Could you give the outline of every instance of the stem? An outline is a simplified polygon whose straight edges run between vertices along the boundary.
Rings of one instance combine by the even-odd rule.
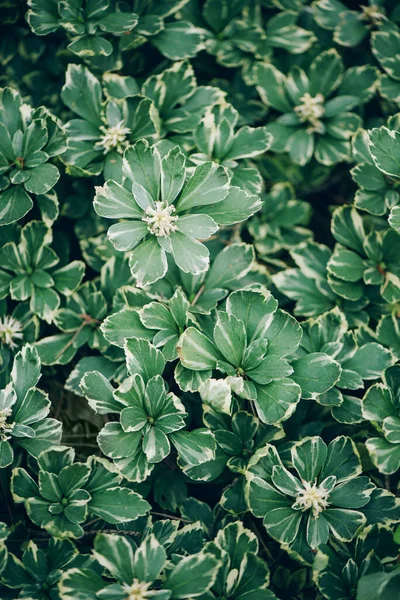
[[[190,520],[175,516],[160,512],[155,511],[151,511],[151,514],[157,516],[165,517],[165,518],[178,520],[186,523],[191,524],[192,522]]]
[[[75,332],[71,338],[63,348],[56,354],[56,358],[58,358],[72,345],[79,334],[82,330],[87,324],[87,323],[88,322],[84,321],[82,323]]]
[[[250,526],[253,530],[257,537],[263,549],[270,560],[273,561],[273,557],[265,542],[264,541],[262,536],[256,524],[252,518],[250,520]]]
[[[191,304],[191,306],[194,306],[200,297],[204,290],[205,286],[206,285],[202,284],[195,296]]]
[[[249,400],[250,406],[250,408],[254,416],[258,419],[258,416],[252,400]]]

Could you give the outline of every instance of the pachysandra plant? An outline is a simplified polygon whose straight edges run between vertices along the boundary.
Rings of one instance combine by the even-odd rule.
[[[153,534],[148,535],[138,547],[133,539],[127,540],[117,535],[100,534],[95,538],[93,555],[106,571],[108,578],[103,578],[93,570],[84,568],[68,570],[63,576],[59,585],[61,595],[64,600],[71,600],[86,587],[90,589],[93,597],[109,599],[114,598],[153,598],[161,600],[168,599],[179,599],[197,597],[207,593],[216,580],[221,563],[212,553],[200,552],[187,556],[181,556],[179,562],[175,565],[167,560],[166,550]]]
[[[3,585],[34,600],[57,598],[58,594],[58,583],[63,573],[68,569],[80,565],[83,559],[89,568],[91,561],[93,568],[96,562],[85,556],[80,555],[77,548],[71,540],[51,537],[45,547],[40,547],[31,539],[24,549],[21,558],[10,552],[1,578]]]
[[[392,224],[392,214],[395,215],[398,209],[397,207],[400,202],[400,196],[397,190],[400,172],[396,166],[389,168],[394,174],[387,171],[388,165],[384,164],[389,159],[378,160],[385,151],[385,137],[387,141],[387,151],[391,145],[391,136],[396,136],[394,131],[391,135],[386,127],[369,131],[362,129],[357,131],[353,139],[353,156],[358,163],[351,171],[352,177],[359,187],[354,198],[354,204],[356,208],[377,216],[384,216],[390,211],[389,223]],[[398,114],[388,118],[388,126],[396,131],[399,127],[398,122],[399,116]]]
[[[308,50],[316,39],[313,33],[297,25],[298,17],[297,11],[283,11],[264,20],[259,12],[246,11],[246,2],[238,1],[230,4],[222,3],[217,0],[209,0],[206,4],[196,11],[195,23],[204,33],[206,51],[215,56],[217,62],[221,65],[228,68],[241,67],[244,75],[251,81],[251,68],[255,61],[268,61],[271,57],[274,48],[284,48],[287,52],[298,54]],[[183,9],[183,15],[190,11],[190,6]],[[278,8],[295,8],[290,5]]]
[[[272,276],[273,282],[280,292],[296,302],[293,312],[297,315],[307,317],[321,315],[339,305],[351,327],[362,324],[367,324],[369,320],[368,312],[364,310],[369,304],[368,298],[363,294],[357,299],[342,297],[336,290],[332,289],[328,280],[327,265],[333,253],[328,246],[311,241],[301,243],[288,252],[297,267],[282,270]]]
[[[62,333],[42,338],[36,345],[43,364],[66,364],[72,360],[80,348],[86,344],[91,348],[105,352],[109,345],[99,328],[108,311],[108,305],[102,291],[98,289],[94,282],[90,281],[83,284],[71,295],[66,298],[65,307],[57,309],[53,316],[53,323]]]
[[[291,453],[291,461],[296,475],[286,468],[274,446],[268,444],[253,457],[247,472],[247,497],[250,510],[254,515],[263,519],[263,523],[269,534],[283,544],[300,546],[302,539],[313,549],[328,542],[330,536],[344,542],[352,540],[367,522],[361,509],[368,504],[374,486],[367,477],[361,475],[362,470],[359,456],[353,441],[343,436],[334,439],[328,446],[320,437],[307,438],[293,446]]]
[[[151,473],[155,465],[163,460],[170,454],[171,444],[177,450],[180,462],[194,466],[214,458],[215,444],[211,431],[203,428],[192,431],[180,431],[185,427],[187,414],[183,404],[175,394],[167,392],[162,375],[165,365],[165,360],[161,352],[145,340],[131,338],[126,340],[125,351],[128,372],[129,376],[116,391],[100,372],[88,372],[82,380],[81,388],[91,407],[99,414],[119,414],[119,421],[108,422],[100,432],[98,438],[99,447],[105,455],[112,459],[117,468],[129,481],[140,482],[145,480]]]
[[[171,254],[176,264],[183,272],[197,275],[207,271],[209,264],[209,250],[199,240],[207,239],[217,231],[220,225],[230,225],[244,220],[260,208],[261,202],[258,196],[250,195],[236,187],[229,187],[229,177],[225,168],[212,162],[207,162],[197,167],[187,180],[185,157],[177,145],[162,158],[158,149],[142,140],[125,150],[122,169],[126,179],[124,185],[111,180],[96,188],[94,203],[95,210],[101,217],[125,220],[110,227],[107,235],[117,251],[131,251],[130,260],[131,271],[139,288],[148,285],[163,277],[167,271],[167,253]]]
[[[29,105],[24,103],[19,93],[11,88],[1,88],[0,96],[0,226],[18,221],[28,213],[33,207],[32,195],[36,199],[44,220],[50,225],[58,215],[58,201],[55,192],[50,193],[60,177],[59,169],[48,160],[64,152],[66,148],[66,135],[54,116],[44,107],[35,110]]]
[[[138,48],[147,42],[152,45],[168,59],[174,61],[193,57],[203,48],[203,35],[189,20],[174,20],[175,16],[179,18],[182,6],[186,4],[186,0],[173,0],[161,3],[156,0],[149,0],[144,3],[135,1],[134,6],[139,18],[138,25],[127,35],[121,37],[119,46],[122,52]]]
[[[383,301],[392,304],[397,303],[400,299],[400,265],[398,258],[400,247],[400,236],[390,228],[366,231],[363,220],[356,209],[347,206],[338,208],[333,215],[331,228],[337,243],[327,265],[329,285],[338,295],[348,300],[357,301],[368,295],[368,286],[376,286]]]
[[[236,391],[239,396],[253,403],[262,422],[269,424],[275,424],[287,419],[292,415],[301,396],[308,398],[325,392],[333,386],[339,378],[340,370],[338,363],[322,352],[313,353],[290,362],[287,357],[294,354],[300,343],[302,332],[296,320],[284,311],[278,308],[278,303],[270,293],[249,290],[234,292],[227,298],[226,311],[218,310],[212,333],[207,335],[195,327],[190,327],[183,333],[179,342],[179,357],[185,369],[198,371],[206,378],[210,377],[213,371],[218,370],[228,377],[238,377],[242,379],[243,386]]]
[[[314,155],[317,161],[328,166],[340,162],[351,162],[351,137],[362,124],[362,118],[351,110],[359,108],[373,96],[376,83],[376,70],[370,66],[352,68],[345,71],[343,62],[336,50],[331,49],[323,52],[312,62],[307,72],[299,67],[294,67],[287,76],[282,73],[272,64],[261,63],[257,65],[255,73],[256,86],[262,100],[275,111],[282,114],[266,127],[273,137],[271,149],[277,152],[287,152],[294,163],[305,166]]]
[[[400,33],[397,27],[391,27],[390,30],[374,32],[371,37],[371,49],[374,56],[384,71],[380,73],[379,86],[379,92],[384,98],[396,103],[400,104],[400,62],[398,56],[398,50],[400,46]]]
[[[241,244],[231,244],[217,254],[207,273],[196,276],[182,273],[176,266],[170,263],[168,273],[164,279],[150,287],[150,294],[146,296],[145,291],[139,296],[137,287],[124,294],[123,308],[107,317],[100,327],[105,339],[113,345],[124,348],[125,338],[136,337],[151,341],[155,347],[161,349],[166,360],[173,361],[178,358],[178,343],[180,335],[191,325],[197,325],[196,315],[209,314],[215,306],[227,296],[229,290],[234,288],[245,277],[253,265],[254,253],[251,245]],[[179,384],[184,391],[192,390],[189,379],[185,383],[180,379]],[[174,292],[174,284],[177,280],[183,285]],[[158,300],[149,302],[155,296]]]
[[[340,377],[335,386],[324,393],[317,396],[316,401],[325,406],[330,408],[333,417],[341,423],[357,423],[362,421],[362,402],[358,395],[357,391],[365,388],[366,382],[376,380],[382,377],[383,372],[396,360],[391,351],[374,341],[364,342],[357,337],[357,330],[353,332],[348,330],[348,324],[343,313],[337,307],[316,318],[302,322],[303,335],[296,356],[305,357],[311,352],[325,352],[337,361],[341,367]],[[359,337],[363,337],[361,331]]]
[[[150,506],[139,494],[128,488],[121,486],[122,477],[107,460],[92,456],[85,463],[74,462],[75,450],[64,446],[58,446],[41,452],[38,458],[38,482],[24,469],[20,467],[13,469],[11,484],[11,492],[16,503],[24,503],[27,513],[34,524],[43,528],[56,538],[78,538],[84,535],[83,526],[89,515],[98,517],[107,523],[114,524],[126,523],[149,512]]]
[[[177,344],[180,336],[189,325],[197,323],[194,316],[190,311],[190,304],[182,291],[178,288],[174,294],[170,299],[167,306],[160,302],[152,302],[139,309],[139,319],[145,328],[154,331],[154,335],[152,342],[155,347],[161,349],[166,360],[172,361],[178,358]]]
[[[380,576],[391,571],[398,552],[398,547],[393,538],[392,533],[388,527],[369,526],[364,529],[357,538],[350,543],[345,543],[332,539],[329,545],[323,545],[319,547],[316,555],[314,576],[316,585],[321,594],[328,600],[337,600],[341,598],[352,598],[360,580],[370,577]],[[370,585],[374,586],[374,580]]]
[[[226,511],[236,516],[247,511],[247,506],[245,498],[245,475],[249,462],[258,449],[263,448],[265,444],[281,440],[286,436],[282,425],[272,426],[263,424],[255,415],[244,410],[234,410],[235,402],[232,386],[225,380],[215,380],[211,379],[202,384],[199,391],[203,404],[203,421],[213,434],[217,445],[215,458],[204,465],[189,469],[186,473],[193,479],[203,481],[215,481],[227,468],[231,473],[232,482],[224,490],[220,499],[220,503]]]
[[[15,356],[11,372],[11,380],[0,392],[0,468],[4,468],[12,464],[17,456],[24,450],[36,458],[42,451],[60,443],[62,423],[57,420],[49,417],[51,402],[47,394],[37,387],[41,374],[41,365],[37,351],[33,346],[27,344]]]
[[[104,78],[104,92],[99,80],[84,66],[70,64],[66,74],[66,82],[61,91],[63,102],[81,118],[69,121],[66,125],[68,136],[68,148],[61,159],[66,163],[68,172],[75,175],[99,175],[102,171],[105,179],[113,178],[121,182],[122,177],[122,155],[127,146],[142,138],[151,140],[156,138],[158,125],[156,109],[151,101],[138,94],[139,88],[134,79],[110,74]]]
[[[164,69],[161,73],[152,75],[145,80],[141,89],[141,94],[152,101],[157,110],[160,130],[160,135],[173,143],[174,136],[181,134],[191,134],[202,118],[208,108],[225,97],[226,93],[219,88],[209,85],[198,85],[193,67],[188,61],[180,61],[174,63],[170,68]],[[178,137],[179,142],[183,141]]]
[[[379,437],[372,437],[367,440],[366,444],[371,460],[378,470],[386,475],[398,472],[400,468],[400,378],[399,365],[387,369],[384,374],[382,383],[377,383],[369,388],[362,400],[362,409],[363,417],[372,423],[379,433]]]
[[[400,212],[398,192],[395,190],[399,187],[400,169],[396,157],[398,156],[400,145],[399,120],[398,114],[390,118],[388,121],[388,127],[374,128],[368,132],[368,140],[370,152],[372,158],[375,166],[381,173],[385,180],[390,184],[393,189],[391,194],[385,194],[385,203],[391,210],[389,217],[389,224],[400,234]]]
[[[354,47],[360,45],[371,32],[375,30],[382,31],[394,29],[394,23],[387,18],[387,13],[385,9],[384,3],[370,3],[363,5],[357,6],[357,10],[353,10],[338,0],[319,0],[313,3],[313,16],[320,27],[328,30],[333,31],[333,38],[336,43],[342,46],[349,47]]]
[[[195,130],[193,135],[195,146],[194,152],[190,153],[189,157],[191,162],[197,165],[209,161],[214,161],[226,167],[231,176],[231,184],[240,187],[249,193],[257,194],[262,191],[262,179],[256,166],[247,160],[261,155],[268,150],[271,144],[272,137],[264,127],[251,128],[247,125],[236,130],[237,123],[239,115],[232,105],[222,101],[209,109]]]
[[[4,298],[10,295],[12,300],[23,301],[30,299],[30,312],[50,323],[60,303],[60,293],[66,296],[71,295],[81,282],[85,269],[85,264],[81,261],[76,260],[59,268],[55,268],[61,260],[50,246],[52,239],[52,232],[42,221],[31,221],[22,228],[19,243],[9,242],[0,248],[0,297]]]
[[[33,31],[38,35],[47,35],[56,31],[60,28],[65,30],[71,41],[68,45],[69,50],[80,57],[89,59],[96,56],[109,56],[113,51],[113,46],[108,36],[120,36],[132,30],[138,24],[138,15],[132,12],[115,11],[115,4],[107,0],[103,0],[95,4],[87,0],[79,0],[75,2],[68,0],[62,4],[55,2],[43,2],[32,0],[29,3],[30,9],[27,14],[28,21]]]
[[[223,563],[218,572],[217,578],[209,593],[210,598],[217,599],[224,595],[236,600],[243,600],[250,595],[256,595],[261,600],[275,600],[276,596],[269,588],[270,574],[267,564],[257,556],[259,549],[257,536],[251,531],[243,526],[239,520],[229,524],[219,531],[214,540],[205,545],[205,551],[213,554]]]
[[[31,313],[28,302],[18,303],[14,309],[11,309],[11,302],[3,299],[0,303],[0,381],[4,386],[8,383],[9,377],[9,370],[11,367],[13,358],[18,351],[27,343],[31,343],[35,342],[39,334],[40,322],[38,318]]]

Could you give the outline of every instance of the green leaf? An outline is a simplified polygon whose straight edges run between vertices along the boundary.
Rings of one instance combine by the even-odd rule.
[[[188,181],[183,188],[178,201],[176,207],[178,213],[198,206],[205,206],[220,202],[227,196],[229,189],[229,177],[225,168],[212,162],[206,162],[197,167]]]
[[[125,187],[114,181],[108,181],[102,186],[96,187],[96,194],[94,200],[94,207],[97,213],[102,217],[115,219],[122,218],[141,219],[144,214],[136,202],[134,196]]]
[[[134,575],[133,566],[134,556],[134,552],[133,548],[125,538],[121,536],[99,533],[94,540],[94,549],[93,553],[97,561],[115,577],[123,581],[129,581],[133,579]]]
[[[106,377],[97,371],[86,372],[82,378],[80,385],[81,392],[87,399],[91,407],[96,413],[100,414],[119,413],[124,406],[118,399],[114,397],[114,389]]]
[[[377,437],[371,437],[365,443],[372,462],[379,471],[385,475],[389,475],[397,472],[400,467],[400,444],[393,444],[383,438]]]
[[[190,273],[194,275],[198,275],[208,270],[209,262],[209,251],[203,244],[192,238],[182,234],[180,231],[174,231],[170,237],[171,249],[175,262],[180,269],[185,273]]]
[[[343,76],[344,68],[343,62],[340,56],[336,50],[332,48],[332,49],[322,52],[312,63],[309,70],[310,82],[310,92],[313,96],[318,93],[322,94],[326,99],[340,84]]]
[[[98,598],[97,593],[104,588],[104,580],[92,569],[86,569],[72,568],[62,575],[59,585],[60,591],[65,599],[66,600],[95,600]]]
[[[17,398],[17,406],[21,406],[29,389],[35,387],[39,380],[41,375],[40,366],[40,360],[36,348],[31,345],[27,344],[16,354],[11,373],[11,377],[13,385]]]
[[[97,78],[85,67],[81,65],[69,64],[66,74],[66,82],[61,92],[61,97],[63,101],[71,110],[90,123],[96,126],[101,126],[100,109],[102,97],[101,87]]]
[[[374,128],[368,132],[369,144],[369,149],[374,163],[383,173],[399,178],[400,176],[400,133],[383,126],[379,128]]]
[[[63,267],[52,272],[55,287],[58,291],[66,296],[71,295],[79,285],[84,275],[85,269],[85,264],[81,261],[76,260]]]
[[[357,589],[357,600],[378,600],[384,597],[389,597],[396,594],[400,583],[400,570],[397,568],[390,572],[378,572],[366,575],[364,575],[359,579]]]
[[[306,534],[308,543],[313,550],[314,550],[323,544],[326,544],[329,538],[329,528],[328,523],[323,514],[315,518],[311,515],[308,517]]]
[[[355,371],[365,380],[372,380],[381,377],[384,370],[392,364],[394,359],[390,351],[379,344],[375,342],[370,342],[357,349],[355,353],[345,364],[346,368]]]
[[[77,349],[72,342],[74,334],[65,333],[43,338],[34,345],[37,349],[42,363],[46,365],[59,364],[68,364],[77,352]]]
[[[104,38],[98,35],[87,35],[77,38],[68,45],[67,48],[74,53],[83,58],[89,59],[98,56],[106,57],[111,55],[113,48],[111,43]]]
[[[31,199],[24,189],[24,185],[12,185],[12,186],[0,194],[0,225],[7,225],[19,220],[29,212],[33,206],[33,203]]]
[[[382,524],[387,526],[399,522],[400,516],[400,504],[399,500],[396,496],[385,489],[377,488],[372,491],[368,504],[363,508],[363,512],[367,518],[367,524]]]
[[[286,148],[289,153],[291,160],[296,164],[303,166],[311,160],[314,152],[314,134],[304,129],[298,129],[289,139]]]
[[[366,266],[364,260],[357,254],[344,248],[337,246],[334,251],[327,267],[329,272],[336,277],[343,280],[353,282],[359,281],[363,276]]]
[[[182,365],[187,368],[198,371],[203,371],[215,369],[217,365],[219,354],[214,344],[202,333],[193,327],[189,327],[182,335],[178,344],[178,352]]]
[[[58,168],[51,164],[42,164],[29,170],[30,175],[28,180],[25,182],[24,187],[28,192],[36,194],[44,194],[51,190],[59,179],[60,175]]]
[[[369,501],[371,493],[374,488],[374,486],[367,477],[356,477],[345,482],[335,487],[329,495],[329,499],[333,506],[343,508],[359,508],[365,506]]]
[[[302,398],[312,398],[327,391],[335,385],[339,378],[341,370],[339,363],[326,354],[321,352],[314,352],[291,362],[294,372],[291,378],[302,388]]]
[[[130,256],[129,263],[132,275],[136,280],[137,287],[144,287],[157,281],[163,277],[166,273],[168,268],[166,256],[165,252],[158,242],[154,235],[152,238],[142,243],[133,250]]]
[[[109,523],[115,524],[128,522],[146,514],[150,510],[150,506],[147,501],[143,499],[140,495],[133,491],[122,487],[118,487],[104,490],[92,494],[92,498],[89,504],[89,509],[97,516]]]
[[[235,135],[232,145],[228,153],[224,156],[224,160],[235,160],[243,158],[249,158],[254,157],[268,150],[271,144],[272,136],[267,132],[265,128],[261,127],[254,128],[246,126],[240,129]]]
[[[122,348],[124,347],[125,339],[130,338],[140,338],[150,340],[154,337],[154,333],[146,328],[149,326],[143,324],[137,311],[127,308],[113,314],[106,318],[101,325],[101,330],[107,340],[111,343]]]
[[[171,434],[170,438],[174,446],[175,446],[182,461],[192,466],[196,466],[215,458],[215,443],[211,431],[204,429],[198,429],[190,432],[176,432]]]
[[[140,140],[131,147],[127,148],[124,153],[123,164],[123,172],[130,180],[134,184],[132,190],[137,202],[138,200],[137,192],[138,194],[142,188],[154,202],[160,195],[161,161],[160,155],[156,147],[152,146],[145,140]]]
[[[285,93],[286,83],[286,77],[271,64],[260,63],[257,64],[255,71],[255,80],[257,90],[263,102],[267,105],[281,112],[285,113],[291,111],[291,105]]]
[[[107,233],[109,239],[117,251],[129,251],[136,247],[147,234],[148,232],[148,228],[146,223],[140,221],[136,222],[124,222],[115,224],[110,227]]]
[[[345,481],[360,474],[361,472],[361,468],[360,459],[354,443],[349,437],[340,436],[336,438],[329,444],[327,456],[324,466],[320,475],[320,479],[322,480],[331,475],[335,475],[338,483]]]
[[[174,22],[166,22],[161,32],[151,38],[151,43],[166,57],[171,60],[179,60],[192,57],[196,55],[202,47],[202,42],[203,38],[198,28],[194,27],[191,23],[184,21],[176,21]]]
[[[293,369],[286,360],[278,356],[273,355],[269,355],[264,358],[261,361],[255,368],[246,368],[246,375],[252,380],[258,384],[267,384],[272,380],[278,380],[289,376],[293,373]]]
[[[125,353],[128,372],[131,375],[139,374],[145,382],[149,381],[152,377],[162,374],[165,366],[165,360],[162,353],[146,340],[134,338],[126,339],[124,346]]]
[[[166,551],[153,534],[151,534],[144,540],[135,553],[134,564],[134,571],[136,576],[140,581],[153,583],[158,577],[164,566],[166,559]]]
[[[14,453],[11,445],[8,441],[0,440],[0,468],[4,468],[12,464],[14,459]]]
[[[216,257],[212,263],[207,275],[205,285],[205,289],[222,288],[230,289],[233,282],[240,279],[246,275],[250,270],[254,260],[254,249],[250,244],[234,243],[224,248]]]
[[[186,159],[179,146],[174,146],[162,160],[161,173],[161,199],[168,204],[173,203],[183,187],[185,179],[185,167]]]
[[[294,467],[302,480],[310,482],[316,481],[325,462],[327,454],[327,447],[323,440],[320,437],[314,436],[297,443],[293,447],[291,451],[291,456]]]
[[[351,541],[357,534],[360,529],[363,528],[366,522],[366,518],[363,513],[353,510],[327,508],[323,514],[333,535],[341,541]]]
[[[240,366],[246,346],[246,332],[243,322],[233,316],[223,311],[218,311],[218,319],[214,329],[214,341],[218,349],[227,361],[236,367]]]
[[[165,588],[172,591],[171,598],[175,599],[196,597],[206,593],[214,584],[220,567],[220,563],[218,559],[210,554],[201,553],[182,558],[172,569],[168,574],[164,584]]]
[[[291,379],[287,378],[283,378],[263,386],[257,385],[257,398],[255,402],[257,413],[261,421],[267,424],[274,425],[289,418],[293,414],[300,399],[301,393],[301,387]]]
[[[122,12],[116,12],[102,16],[99,22],[99,26],[101,30],[107,32],[112,33],[116,35],[121,35],[125,32],[129,32],[137,25],[138,21],[138,15],[134,13]]]
[[[232,225],[246,220],[261,208],[262,202],[259,196],[253,195],[236,186],[231,186],[227,195],[220,201],[215,199],[201,210],[211,217],[220,225]]]
[[[143,450],[149,463],[157,463],[162,461],[170,453],[170,444],[166,434],[155,426],[150,428],[145,434],[143,440]]]
[[[139,445],[140,438],[130,433],[126,433],[118,422],[108,422],[103,428],[98,435],[97,440],[99,447],[103,453],[111,458],[116,459],[130,457],[134,455]]]
[[[400,233],[400,207],[394,207],[391,211],[389,217],[389,225],[399,233]]]

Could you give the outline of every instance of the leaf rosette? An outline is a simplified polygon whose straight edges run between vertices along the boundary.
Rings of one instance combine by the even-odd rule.
[[[183,272],[199,275],[209,268],[209,252],[206,246],[198,240],[206,240],[217,231],[220,225],[229,225],[242,221],[259,209],[261,205],[260,199],[235,187],[229,188],[229,177],[225,168],[212,162],[207,162],[197,167],[187,180],[186,159],[178,146],[174,147],[162,158],[156,146],[150,146],[145,140],[141,140],[125,150],[122,169],[126,179],[124,185],[111,180],[96,189],[94,208],[99,215],[106,218],[125,220],[110,227],[107,236],[118,251],[130,251],[130,266],[137,285],[143,287],[155,282],[166,274],[168,267],[166,253],[171,254],[176,264]]]

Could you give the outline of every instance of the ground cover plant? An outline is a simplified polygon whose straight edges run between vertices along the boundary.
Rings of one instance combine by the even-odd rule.
[[[393,0],[0,0],[0,600],[400,600],[400,4]]]

